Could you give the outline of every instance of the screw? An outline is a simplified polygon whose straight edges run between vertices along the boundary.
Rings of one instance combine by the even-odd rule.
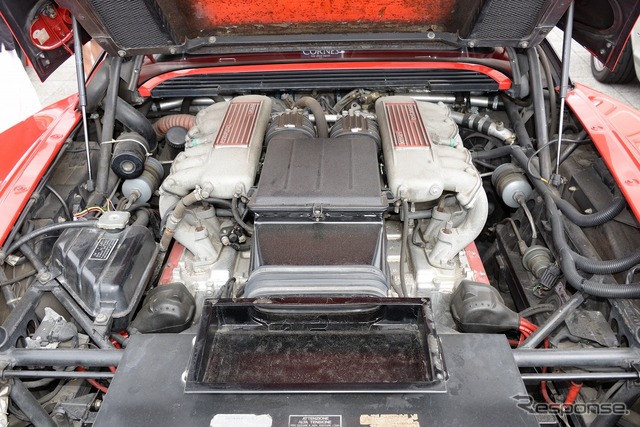
[[[108,318],[107,315],[101,313],[96,316],[95,321],[97,323],[104,323],[106,322]]]
[[[587,210],[586,208],[584,212],[587,214],[591,214],[593,213],[593,209],[592,208],[588,208]]]
[[[573,192],[577,191],[577,187],[573,186],[572,186],[568,188],[568,191]]]
[[[120,50],[117,52],[120,57],[124,57],[126,55],[126,51],[122,50]]]
[[[51,280],[52,276],[51,273],[47,272],[44,272],[38,275],[38,280],[41,282],[45,282]]]
[[[433,185],[429,190],[430,195],[435,196],[436,196],[442,193],[442,188],[437,185]]]

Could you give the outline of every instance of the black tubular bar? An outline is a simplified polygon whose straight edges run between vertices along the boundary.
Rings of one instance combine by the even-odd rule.
[[[621,380],[636,380],[640,379],[640,374],[637,372],[568,372],[559,372],[555,373],[524,373],[520,375],[525,383],[538,383],[542,381],[598,381],[609,382]]]
[[[0,363],[12,366],[72,366],[95,367],[101,367],[118,366],[124,350],[110,349],[12,349],[0,354]]]
[[[512,353],[517,366],[522,367],[567,367],[571,366],[582,367],[627,367],[640,362],[640,349],[630,348],[603,348],[581,349],[562,350],[538,349],[525,349],[515,348]]]
[[[84,312],[67,292],[62,287],[58,286],[52,289],[52,293],[83,329],[98,346],[103,349],[113,348],[113,346],[109,340],[97,332],[94,328],[93,322]]]
[[[33,395],[24,385],[19,379],[14,379],[10,389],[10,397],[15,404],[29,419],[35,427],[57,427],[57,425],[38,402]]]
[[[524,349],[537,347],[553,331],[564,322],[568,315],[574,312],[576,308],[580,306],[584,301],[584,297],[581,292],[577,292],[557,310],[535,331],[518,347]]]

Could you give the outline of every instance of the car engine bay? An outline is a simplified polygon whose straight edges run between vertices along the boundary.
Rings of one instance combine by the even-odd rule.
[[[430,91],[418,86],[368,87],[366,83],[332,90],[312,85],[294,90],[237,90],[212,94],[189,86],[189,96],[141,96],[135,91],[117,90],[128,61],[108,57],[94,80],[97,102],[87,131],[92,142],[86,153],[79,125],[43,179],[0,252],[3,325],[0,333],[4,378],[13,380],[10,392],[0,393],[0,404],[13,425],[138,425],[145,419],[126,418],[128,397],[114,391],[135,388],[137,359],[158,353],[157,363],[177,385],[168,391],[152,391],[154,372],[141,379],[149,392],[191,396],[204,406],[207,393],[222,393],[217,402],[230,413],[236,413],[233,396],[253,414],[267,414],[275,393],[362,393],[350,403],[363,406],[359,424],[366,416],[386,413],[372,400],[381,393],[449,395],[474,377],[461,375],[475,363],[496,381],[496,386],[476,380],[474,404],[480,404],[483,387],[505,405],[517,395],[532,408],[520,423],[508,421],[517,409],[497,406],[474,425],[614,426],[621,418],[633,426],[640,354],[640,288],[638,281],[640,226],[583,123],[569,110],[565,111],[563,135],[554,135],[559,118],[546,52],[540,47],[535,56],[510,50],[523,67],[533,57],[542,59],[507,90],[464,90]],[[596,413],[594,403],[625,403],[626,415]],[[444,403],[432,418],[448,425],[457,403]],[[388,404],[409,418],[427,403],[413,405]],[[247,418],[235,423],[207,414],[212,426],[251,425]],[[95,173],[95,182],[87,182],[87,154]],[[299,403],[309,412],[314,397],[304,395]],[[559,137],[565,149],[554,153]],[[265,391],[264,407],[255,398]]]

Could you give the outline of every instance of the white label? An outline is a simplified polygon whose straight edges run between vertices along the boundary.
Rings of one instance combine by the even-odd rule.
[[[360,426],[377,427],[420,427],[417,414],[370,414],[366,415],[361,415],[360,420]]]
[[[342,427],[342,415],[290,415],[289,420],[289,427]]]
[[[210,427],[233,427],[237,426],[250,427],[272,427],[272,417],[267,414],[258,415],[256,414],[216,414],[211,421]]]

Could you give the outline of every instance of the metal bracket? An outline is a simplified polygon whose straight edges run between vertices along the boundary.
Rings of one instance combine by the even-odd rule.
[[[116,307],[114,302],[103,303],[99,312],[96,316],[93,323],[94,329],[98,333],[107,339],[110,331],[113,321],[112,315]]]
[[[321,204],[314,204],[312,209],[312,213],[314,220],[314,221],[318,222],[324,219],[323,209]]]

